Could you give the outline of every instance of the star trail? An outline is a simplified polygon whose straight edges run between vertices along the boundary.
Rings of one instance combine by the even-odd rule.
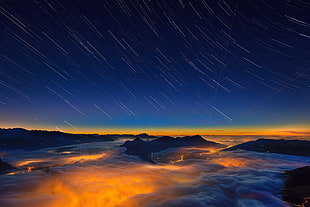
[[[204,128],[221,126],[226,127],[273,125],[310,125],[310,56],[309,52],[310,28],[310,3],[305,0],[292,1],[288,0],[270,1],[256,0],[188,0],[93,0],[89,1],[49,0],[1,0],[0,5],[0,124],[5,127],[23,127],[77,130],[89,128],[108,128],[195,127]]]

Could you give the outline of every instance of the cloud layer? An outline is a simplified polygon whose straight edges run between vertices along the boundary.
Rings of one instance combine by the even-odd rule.
[[[156,165],[145,163],[136,157],[124,154],[122,149],[117,149],[96,153],[97,146],[86,145],[89,147],[75,149],[70,153],[60,155],[41,151],[32,154],[37,162],[16,162],[25,167],[33,165],[47,165],[52,166],[50,172],[34,171],[12,175],[2,175],[0,181],[0,206],[11,207],[31,207],[35,206],[46,207],[56,207],[64,205],[68,207],[82,207],[86,206],[99,207],[121,206],[136,207],[160,207],[221,206],[251,207],[270,206],[287,206],[280,198],[280,191],[283,184],[281,173],[285,170],[303,166],[310,163],[310,158],[275,154],[265,154],[249,152],[213,152],[212,150],[191,148],[185,149],[170,149],[154,155],[160,163]],[[23,153],[24,161],[31,159],[31,154]]]

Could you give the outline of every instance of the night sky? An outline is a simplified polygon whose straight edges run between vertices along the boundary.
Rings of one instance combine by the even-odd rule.
[[[1,0],[0,5],[0,127],[23,127],[61,129],[76,131],[88,128],[153,128],[186,127],[193,128],[283,125],[309,126],[310,120],[310,43],[310,2],[305,0],[276,0],[272,1],[254,0],[168,0],[74,0]]]

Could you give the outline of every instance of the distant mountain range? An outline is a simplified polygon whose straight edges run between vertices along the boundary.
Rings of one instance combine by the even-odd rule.
[[[12,150],[19,149],[30,150],[34,150],[51,147],[55,147],[69,145],[84,143],[97,142],[109,141],[113,141],[123,136],[135,136],[133,135],[109,135],[87,134],[73,134],[56,131],[32,130],[27,130],[20,128],[15,128],[11,129],[0,129],[0,150]]]
[[[68,145],[72,145],[84,143],[112,141],[122,138],[130,138],[135,140],[126,142],[120,146],[122,147],[126,147],[126,154],[136,155],[148,162],[154,163],[151,157],[152,153],[175,147],[210,147],[219,149],[224,147],[223,151],[246,150],[267,153],[276,153],[292,155],[306,156],[310,157],[310,141],[290,140],[261,139],[244,143],[228,148],[225,145],[206,140],[199,135],[180,137],[175,138],[167,136],[158,137],[149,135],[145,133],[137,135],[128,134],[122,135],[117,134],[109,135],[87,134],[73,134],[56,131],[30,130],[27,130],[20,128],[15,128],[11,129],[0,129],[0,150],[15,150],[19,149],[28,150],[34,150],[51,147],[59,147]],[[0,174],[13,170],[14,168],[0,159]],[[69,147],[64,147],[57,149],[60,151],[65,150]]]
[[[293,140],[289,140],[279,139],[280,140],[272,139],[259,139],[255,141],[251,141],[244,143],[225,149],[225,151],[242,150],[254,151],[259,152],[277,153],[284,154],[293,155],[306,156],[310,157],[310,141]]]
[[[56,147],[68,145],[72,145],[76,144],[97,142],[112,141],[116,140],[120,138],[130,138],[153,139],[158,137],[153,136],[143,133],[138,135],[126,134],[109,134],[105,135],[91,134],[74,134],[57,131],[35,130],[27,130],[22,128],[18,128],[4,129],[0,128],[0,150],[15,150],[19,149],[30,150],[34,150],[52,147]]]
[[[206,147],[223,148],[226,146],[215,142],[208,141],[204,139],[201,136],[197,135],[195,136],[188,136],[179,138],[165,137],[161,137],[148,142],[146,142],[138,138],[133,141],[127,141],[121,146],[127,148],[126,153],[133,155],[137,155],[144,160],[153,163],[155,162],[151,158],[151,153],[161,151],[168,148],[175,147]],[[224,151],[245,150],[249,151],[253,151],[267,153],[275,153],[293,155],[306,156],[310,157],[310,141],[292,140],[286,140],[282,139],[278,140],[272,139],[259,139],[255,141],[251,141],[228,148],[222,150]]]
[[[153,152],[157,152],[169,148],[174,147],[197,146],[202,146],[220,148],[226,147],[224,145],[205,140],[200,135],[192,136],[188,136],[175,138],[167,136],[158,137],[149,135],[145,133],[137,135],[127,134],[120,135],[116,134],[101,135],[95,134],[73,134],[56,131],[34,130],[28,130],[20,128],[4,129],[0,129],[0,150],[14,150],[19,149],[30,150],[34,150],[51,147],[55,147],[85,143],[97,142],[112,141],[122,138],[129,138],[136,139],[133,141],[127,141],[122,146],[127,148],[127,153],[138,155],[144,159],[150,161],[147,157]],[[228,151],[239,150],[243,150],[287,154],[291,155],[310,156],[310,141],[275,139],[257,139],[259,140],[243,143],[229,148],[223,149]],[[142,140],[148,140],[147,142]]]

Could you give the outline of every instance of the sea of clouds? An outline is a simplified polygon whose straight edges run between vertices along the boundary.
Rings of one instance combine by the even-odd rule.
[[[283,172],[310,164],[310,158],[286,155],[240,151],[234,152],[217,152],[212,149],[196,148],[169,149],[153,155],[153,159],[158,163],[154,165],[146,162],[135,156],[125,154],[125,149],[118,147],[120,143],[116,142],[102,142],[104,143],[85,144],[79,145],[67,151],[59,152],[53,148],[27,152],[23,151],[6,152],[4,160],[17,166],[23,170],[15,174],[0,175],[0,207],[57,207],[61,206],[72,207],[110,207],[114,206],[121,207],[190,207],[211,206],[220,207],[227,206],[234,207],[289,206],[280,199],[283,185]],[[39,167],[44,167],[44,170],[34,170]]]

